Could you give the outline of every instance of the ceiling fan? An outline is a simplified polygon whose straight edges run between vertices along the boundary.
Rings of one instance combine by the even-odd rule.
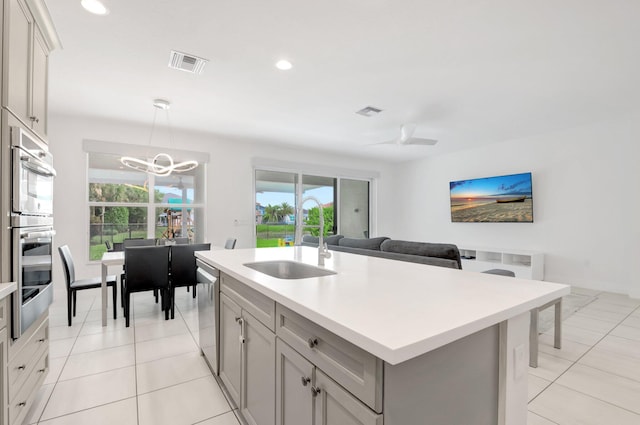
[[[395,145],[411,145],[430,146],[435,145],[438,141],[434,139],[430,139],[424,138],[412,137],[416,129],[417,125],[413,123],[409,123],[407,124],[403,124],[400,128],[400,133],[398,137],[391,140],[378,143],[374,143],[373,145],[382,145],[386,144]]]

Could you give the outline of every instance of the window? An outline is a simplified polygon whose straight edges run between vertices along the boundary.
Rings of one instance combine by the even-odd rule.
[[[290,172],[255,169],[255,195],[256,247],[269,247],[293,245],[295,234],[296,210],[300,205],[300,201],[310,196],[318,200],[323,207],[324,235],[341,234],[349,237],[364,238],[369,237],[370,217],[370,181],[319,175],[310,175],[297,172]],[[319,208],[315,202],[308,200],[301,205],[303,220],[309,227],[303,228],[303,234],[318,235],[319,213]]]
[[[176,173],[166,177],[158,177],[124,167],[120,162],[119,155],[89,152],[88,157],[89,252],[89,259],[92,261],[100,259],[107,248],[105,242],[112,244],[121,242],[128,238],[157,238],[171,239],[175,237],[187,237],[194,242],[201,242],[204,225],[204,185],[205,165],[202,164],[195,169],[184,173]]]

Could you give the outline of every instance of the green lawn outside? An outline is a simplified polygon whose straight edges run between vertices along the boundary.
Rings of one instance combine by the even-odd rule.
[[[101,259],[103,254],[107,251],[105,241],[108,241],[112,243],[120,243],[129,238],[147,238],[146,230],[137,230],[135,231],[118,233],[113,235],[96,235],[91,238],[90,243],[90,261],[96,261]],[[167,227],[158,227],[156,230],[156,237],[161,239],[162,233]]]
[[[258,224],[256,227],[256,247],[260,248],[265,247],[279,247],[279,240],[293,240],[295,233],[295,224]]]
[[[257,245],[256,243],[257,248],[272,247],[278,247],[279,245],[278,243],[279,239],[275,238],[277,239],[257,239]]]

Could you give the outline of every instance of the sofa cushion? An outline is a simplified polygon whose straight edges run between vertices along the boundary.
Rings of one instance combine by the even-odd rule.
[[[342,247],[358,248],[363,249],[376,250],[380,251],[380,245],[390,238],[384,237],[379,237],[367,239],[345,238],[340,238],[338,245]]]
[[[389,239],[383,242],[380,247],[380,250],[386,252],[393,252],[402,254],[417,255],[428,257],[436,257],[456,261],[459,269],[462,269],[461,261],[459,251],[456,245],[452,244],[431,243],[396,240]]]
[[[344,246],[332,246],[331,250],[382,258],[407,262],[410,262],[435,266],[444,267],[455,269],[459,269],[458,263],[454,260],[442,258],[406,254],[391,252],[386,252],[374,250],[348,247]]]
[[[302,239],[302,245],[307,246],[317,246],[319,242],[319,237],[310,235],[304,235]],[[340,240],[345,236],[341,235],[331,235],[324,238],[324,242],[328,245],[338,245]]]

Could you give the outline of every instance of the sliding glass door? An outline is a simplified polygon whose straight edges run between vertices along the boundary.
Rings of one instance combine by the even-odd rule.
[[[357,238],[368,238],[369,234],[370,214],[369,215],[370,195],[370,186],[369,181],[348,179],[340,179],[340,197],[339,201],[340,233],[346,237]]]
[[[319,235],[319,209],[316,201],[322,205],[324,222],[324,235],[342,234],[354,238],[368,238],[370,221],[370,182],[366,180],[349,179],[329,176],[309,175],[298,172],[274,171],[256,169],[255,174],[255,203],[256,247],[272,247],[293,245],[295,236],[296,210],[302,208],[303,234]]]

